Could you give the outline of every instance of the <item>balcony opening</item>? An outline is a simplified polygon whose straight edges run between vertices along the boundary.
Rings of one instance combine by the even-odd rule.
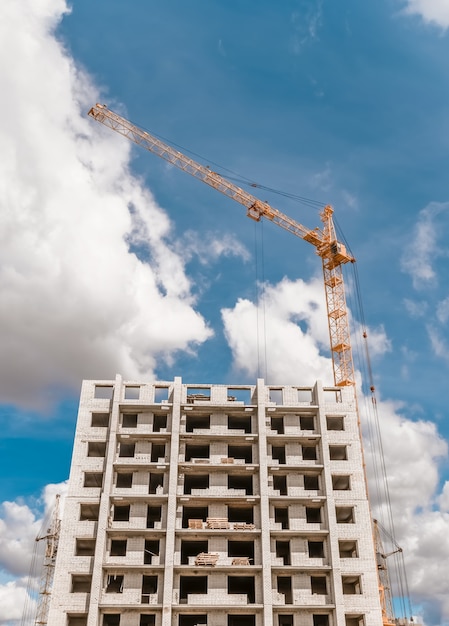
[[[289,529],[288,507],[275,507],[274,511],[275,519],[275,523],[279,524],[280,522],[282,529]]]
[[[358,558],[358,548],[357,541],[353,540],[339,540],[339,550],[340,558]]]
[[[113,521],[129,521],[130,513],[130,506],[129,504],[125,505],[119,505],[115,504],[114,507]]]
[[[251,388],[238,388],[228,387],[227,393],[227,397],[228,401],[235,401],[242,402],[247,405],[251,404]]]
[[[154,402],[157,403],[161,403],[169,400],[169,387],[155,387],[154,392]]]
[[[94,398],[97,399],[105,399],[110,400],[113,398],[114,388],[112,385],[95,385]]]
[[[308,543],[308,552],[309,558],[324,558],[324,542],[322,541],[313,541],[309,540]]]
[[[106,442],[100,442],[94,441],[96,442],[88,442],[88,451],[87,456],[90,457],[105,457],[106,449]]]
[[[351,490],[351,486],[350,477],[349,475],[332,475],[332,482],[333,490]]]
[[[186,506],[183,507],[182,522],[182,528],[189,528],[189,520],[201,520],[202,522],[206,522],[206,520],[209,515],[208,511],[208,507],[193,507]]]
[[[227,620],[227,626],[256,626],[256,615],[250,615],[244,614],[242,615],[228,615]]]
[[[95,488],[101,488],[103,481],[103,472],[84,472],[84,487]]]
[[[147,513],[146,528],[154,528],[156,523],[160,523],[162,518],[162,506],[148,506]]]
[[[95,552],[96,539],[91,539],[77,538],[75,546],[75,556],[88,556],[86,557],[94,556]]]
[[[345,430],[344,425],[344,416],[328,416],[326,417],[327,429],[329,431],[341,431]]]
[[[80,521],[98,521],[99,509],[99,505],[97,504],[86,503],[80,505]]]
[[[279,491],[281,496],[282,495],[287,495],[287,479],[286,475],[274,475],[273,478],[273,486],[274,490]]]
[[[229,414],[228,417],[228,430],[238,430],[243,431],[246,433],[251,433],[251,416],[247,415],[243,416],[233,415]]]
[[[207,594],[208,588],[208,576],[180,576],[180,603],[187,603],[189,594]]]
[[[279,434],[284,434],[284,418],[282,417],[271,417],[271,430],[275,431]]]
[[[329,626],[329,615],[327,614],[313,614],[313,626]]]
[[[190,615],[180,614],[178,618],[178,626],[207,626],[207,614],[196,614]]]
[[[149,479],[149,494],[157,494],[159,495],[163,493],[164,473],[158,473],[150,472]]]
[[[125,400],[139,400],[140,396],[140,386],[125,386],[125,390],[124,397]]]
[[[153,419],[153,432],[160,432],[167,429],[167,414],[165,413],[163,414],[154,414]]]
[[[318,491],[319,489],[319,477],[317,474],[313,474],[309,475],[305,474],[307,475],[304,475],[304,488],[305,490],[309,490]]]
[[[276,558],[282,558],[283,562],[283,565],[287,565],[287,566],[291,565],[290,545],[290,541],[275,541]]]
[[[283,594],[285,599],[285,604],[293,604],[292,587],[292,582],[291,577],[281,576],[277,576],[277,589],[278,593]]]
[[[83,613],[84,614],[74,614],[70,615],[70,613],[67,617],[67,626],[87,626],[87,614]]]
[[[254,511],[253,507],[249,506],[228,506],[228,521],[233,523],[237,522],[242,522],[248,524],[254,524]]]
[[[204,490],[209,488],[209,474],[186,474],[184,482],[184,494],[191,494],[193,490]]]
[[[189,565],[189,557],[195,557],[201,553],[208,553],[208,540],[198,541],[189,541],[181,540],[181,565]]]
[[[306,519],[307,523],[310,523],[317,524],[321,523],[321,507],[308,507],[307,505],[306,510]]]
[[[145,540],[144,549],[144,564],[152,564],[155,557],[159,557],[160,551],[160,540]]]
[[[135,443],[130,443],[120,442],[119,451],[119,457],[124,458],[133,458],[135,455]]]
[[[327,595],[327,581],[326,576],[311,576],[311,590],[312,594],[323,595]]]
[[[249,564],[254,565],[254,541],[237,541],[230,540],[228,543],[228,557],[244,558],[248,559]]]
[[[301,415],[300,418],[300,429],[306,431],[314,431],[315,429],[315,423],[314,416],[305,415]]]
[[[92,575],[73,574],[71,578],[71,593],[90,593],[92,580]]]
[[[278,626],[294,626],[293,615],[278,615]]]
[[[124,575],[108,575],[107,578],[106,593],[123,593]]]
[[[345,446],[337,446],[331,445],[330,444],[329,449],[330,460],[335,461],[347,460],[348,459],[347,454],[347,447]]]
[[[165,444],[159,444],[153,443],[151,449],[151,462],[156,463],[160,460],[165,463]]]
[[[122,417],[122,427],[125,428],[137,428],[138,420],[138,415],[134,413],[124,413]]]
[[[192,459],[210,459],[210,446],[207,444],[202,445],[194,444],[186,444],[185,455],[185,462],[192,462]]]
[[[110,414],[108,413],[92,413],[91,420],[91,427],[95,427],[106,428],[109,426]]]
[[[274,446],[273,444],[272,449],[272,458],[273,460],[277,460],[279,464],[285,464],[286,462],[286,455],[285,446]]]
[[[210,415],[204,415],[186,414],[186,432],[194,432],[194,430],[210,430]]]
[[[236,475],[228,474],[228,489],[245,490],[245,495],[253,495],[253,475]]]
[[[246,594],[248,597],[248,603],[251,604],[255,603],[255,579],[253,576],[249,577],[241,576],[228,576],[228,582],[227,584],[228,594]]]
[[[250,445],[228,445],[228,458],[243,459],[247,463],[253,463],[252,446]]]
[[[336,519],[337,523],[355,523],[354,508],[352,507],[336,507]]]
[[[315,446],[307,446],[303,445],[302,448],[302,456],[303,460],[311,461],[313,460],[317,460],[317,447]]]
[[[140,617],[139,626],[155,626],[156,622],[156,618],[155,614],[141,614]]]
[[[122,472],[118,473],[117,472],[116,483],[116,487],[119,488],[130,488],[132,487],[133,479],[133,473],[131,472],[128,473]]]
[[[127,541],[125,538],[124,540],[118,539],[112,539],[111,541],[110,556],[126,556],[127,546]]]
[[[356,595],[362,593],[361,586],[361,576],[342,576],[342,580],[343,594],[348,595]]]
[[[141,604],[150,604],[150,596],[156,594],[158,589],[158,577],[153,575],[149,576],[150,575],[142,575],[142,585]]]
[[[104,614],[103,617],[103,626],[120,626],[120,614]]]

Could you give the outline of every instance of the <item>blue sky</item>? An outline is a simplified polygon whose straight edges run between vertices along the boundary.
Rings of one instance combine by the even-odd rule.
[[[79,0],[70,7],[62,0],[4,1],[0,10],[1,81],[0,250],[2,374],[0,382],[0,500],[3,504],[0,523],[1,625],[16,625],[32,538],[48,497],[68,475],[79,388],[83,378],[109,378],[119,372],[128,377],[170,379],[180,374],[186,382],[253,382],[260,372],[273,385],[329,376],[329,365],[320,263],[310,245],[269,224],[254,226],[240,206],[86,118],[86,111],[97,101],[104,102],[138,124],[205,158],[201,162],[217,164],[264,186],[333,205],[338,222],[355,255],[371,345],[399,541],[406,550],[414,606],[427,626],[449,624],[449,585],[445,568],[449,552],[449,485],[447,405],[449,292],[447,235],[449,231],[449,86],[447,74],[449,11],[448,0],[381,0],[377,2],[300,0],[132,2]],[[255,193],[310,228],[320,225],[317,209],[263,190]],[[348,298],[356,333],[360,333],[353,279],[348,273]],[[266,297],[258,312],[265,329],[256,347],[257,294]],[[12,546],[19,544],[22,566],[12,565]],[[268,356],[258,373],[256,351]]]

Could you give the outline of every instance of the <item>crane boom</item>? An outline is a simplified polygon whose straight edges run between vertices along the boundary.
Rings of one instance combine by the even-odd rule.
[[[336,386],[347,386],[355,384],[354,371],[344,284],[342,265],[356,260],[346,251],[346,246],[337,240],[333,219],[333,210],[331,206],[325,206],[320,215],[323,224],[322,228],[309,229],[270,205],[262,201],[212,170],[190,158],[101,104],[97,104],[89,110],[89,116],[170,163],[193,176],[246,207],[248,217],[257,221],[264,217],[286,230],[312,244],[322,260],[331,352],[333,365],[334,381]]]

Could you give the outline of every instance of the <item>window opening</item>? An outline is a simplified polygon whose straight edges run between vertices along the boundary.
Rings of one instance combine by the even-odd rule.
[[[336,519],[337,523],[355,523],[354,512],[354,507],[336,507]]]
[[[107,428],[109,425],[110,416],[109,413],[92,413],[91,420],[91,427],[96,427]]]
[[[85,539],[77,538],[75,548],[75,556],[94,556],[95,552],[95,548],[96,540],[94,539]]]
[[[308,404],[312,403],[312,389],[298,389],[298,402],[301,403],[308,403]]]
[[[80,521],[97,521],[99,513],[99,504],[94,504],[87,503],[80,505]]]
[[[282,417],[271,417],[271,430],[275,431],[279,434],[284,434],[284,418]]]
[[[183,528],[189,528],[189,520],[201,520],[206,523],[206,520],[209,515],[208,511],[208,507],[193,507],[185,506],[184,508],[183,506],[182,525]]]
[[[254,541],[234,541],[228,540],[228,557],[247,558],[250,564],[254,564]]]
[[[306,430],[311,431],[315,430],[314,417],[315,416],[301,415],[300,418],[300,429],[302,430]]]
[[[122,417],[122,427],[125,428],[135,428],[137,427],[138,419],[138,414],[134,413],[124,413]]]
[[[67,626],[87,626],[87,614],[78,614],[74,615],[68,615],[67,618]]]
[[[324,542],[322,541],[310,541],[309,539],[308,544],[308,550],[309,558],[324,558]]]
[[[302,446],[302,456],[303,460],[317,460],[317,447],[315,446]]]
[[[153,564],[153,557],[159,557],[160,553],[160,540],[145,540],[144,549],[144,564]]]
[[[256,615],[251,615],[243,614],[241,615],[228,615],[227,626],[256,626]]]
[[[206,388],[200,387],[197,388],[193,387],[187,387],[187,403],[194,403],[195,400],[200,401],[210,401],[210,388]]]
[[[185,462],[192,462],[192,459],[198,458],[201,459],[210,459],[210,446],[206,444],[202,445],[194,444],[186,444],[185,453]]]
[[[140,386],[125,386],[125,392],[124,399],[127,400],[138,400],[140,397]]]
[[[149,476],[149,494],[163,494],[164,474],[162,473],[157,473],[151,472]]]
[[[114,387],[110,385],[95,385],[95,389],[94,394],[95,399],[104,399],[111,400],[113,396],[114,391]]]
[[[292,591],[292,582],[291,577],[279,576],[277,578],[277,589],[278,593],[283,594],[285,598],[285,604],[293,604]]]
[[[104,457],[106,452],[106,442],[98,442],[94,441],[96,442],[88,442],[88,451],[87,456],[90,457]]]
[[[348,475],[332,475],[332,485],[334,490],[351,490],[350,476]]]
[[[293,615],[278,615],[278,626],[293,626],[294,622],[293,621]]]
[[[344,429],[344,416],[327,416],[326,418],[327,426],[327,430],[332,431],[343,431]]]
[[[364,626],[365,622],[365,618],[363,614],[358,614],[360,615],[345,615],[345,626]]]
[[[252,433],[251,426],[251,416],[249,415],[242,416],[229,414],[228,417],[228,430],[242,430],[246,433]]]
[[[242,402],[245,404],[251,404],[251,388],[238,388],[228,387],[227,393],[227,397],[228,401],[235,401]]]
[[[186,432],[194,432],[194,430],[210,430],[210,415],[204,415],[186,414]]]
[[[114,507],[113,521],[129,521],[130,513],[130,506],[129,504],[125,505],[119,505],[115,504]]]
[[[116,539],[112,539],[111,542],[110,555],[113,556],[126,556],[127,546],[127,540]]]
[[[103,626],[120,626],[120,614],[105,614],[103,617]]]
[[[162,517],[161,516],[162,510],[162,506],[148,506],[147,511],[147,517],[146,528],[154,528],[156,523],[161,521]]]
[[[274,511],[275,519],[275,523],[280,523],[283,530],[284,529],[289,529],[288,507],[282,508],[275,507]]]
[[[330,460],[347,460],[347,447],[345,446],[337,446],[331,445],[330,447],[329,445],[329,450]]]
[[[119,453],[119,457],[124,458],[133,458],[135,455],[135,443],[130,443],[120,442]]]
[[[153,419],[153,432],[161,432],[161,430],[166,430],[167,428],[167,414],[165,413],[163,414],[154,414]]]
[[[275,491],[279,491],[281,496],[282,495],[287,495],[287,477],[284,475],[274,475],[273,478],[273,487]]]
[[[84,472],[84,487],[88,487],[101,488],[103,481],[103,473],[99,472]]]
[[[253,475],[236,475],[228,474],[228,489],[245,490],[245,495],[253,495]]]
[[[203,614],[196,614],[192,615],[188,614],[180,614],[178,618],[178,626],[207,626],[207,615]]]
[[[252,446],[250,445],[228,445],[228,457],[236,459],[243,459],[247,463],[253,463]]]
[[[313,617],[313,626],[329,626],[329,615],[327,614],[314,614]]]
[[[187,603],[187,596],[190,594],[207,594],[208,585],[207,584],[207,576],[180,576],[180,603]]]
[[[357,541],[353,540],[339,540],[339,550],[340,558],[358,558],[358,550]]]
[[[319,476],[315,474],[316,475],[306,475],[308,474],[304,475],[304,489],[307,490],[313,490],[315,491],[319,490]]]
[[[208,554],[208,540],[198,541],[191,541],[181,540],[181,565],[189,565],[189,557],[195,557],[202,552]]]
[[[269,396],[270,402],[272,402],[278,405],[282,405],[283,403],[282,389],[270,389],[269,392]]]
[[[142,575],[142,591],[141,600],[142,604],[150,604],[150,596],[157,593],[158,585],[158,577],[153,575]]]
[[[228,506],[228,521],[233,523],[236,522],[241,522],[249,524],[254,524],[254,510],[252,506],[247,507],[241,506]]]
[[[155,626],[155,614],[142,614],[141,613],[140,618],[139,626]]]
[[[156,464],[160,460],[165,463],[165,444],[158,444],[154,443],[152,444],[151,453],[151,462],[155,462]]]
[[[72,574],[72,580],[71,593],[90,593],[92,579],[92,575],[78,575]]]
[[[321,523],[321,507],[306,507],[306,519],[307,523]]]
[[[283,558],[283,565],[291,565],[290,546],[290,541],[276,541],[275,545],[276,553],[276,558]]]
[[[169,397],[169,387],[155,387],[154,394],[154,399],[155,403],[161,403],[165,401],[168,401]]]
[[[116,487],[119,488],[130,488],[132,487],[133,477],[133,473],[131,472],[129,473],[121,472],[117,474],[116,481]]]
[[[279,464],[285,464],[286,462],[286,455],[285,446],[274,446],[273,444],[272,449],[272,458],[273,460],[277,460]]]
[[[361,581],[360,576],[342,576],[342,580],[343,594],[349,595],[358,594],[362,594],[361,587]]]
[[[327,581],[325,576],[311,576],[311,588],[312,594],[323,595],[327,595]]]
[[[108,575],[107,580],[106,593],[123,593],[124,575]]]

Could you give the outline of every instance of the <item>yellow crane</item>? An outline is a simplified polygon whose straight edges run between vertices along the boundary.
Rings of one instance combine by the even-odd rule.
[[[263,217],[313,245],[321,258],[323,271],[334,380],[336,386],[350,386],[355,384],[354,370],[344,283],[342,265],[356,260],[347,252],[345,245],[337,240],[333,218],[333,208],[327,204],[320,213],[322,228],[309,229],[278,210],[267,203],[262,201],[207,167],[193,160],[101,104],[96,104],[88,113],[92,118],[115,131],[224,194],[247,208],[247,216],[258,222]]]
[[[313,245],[322,262],[334,380],[335,385],[341,387],[355,385],[354,369],[342,266],[348,262],[354,263],[355,259],[348,253],[344,244],[338,241],[333,220],[333,208],[327,204],[320,213],[322,228],[309,229],[272,206],[266,202],[262,201],[204,165],[200,164],[111,110],[105,105],[96,103],[87,114],[92,118],[160,157],[246,207],[248,217],[258,222],[263,217]],[[391,601],[384,581],[386,574],[383,567],[379,569],[379,592],[381,601],[383,626],[395,626]],[[375,541],[377,546],[378,538],[376,534]]]

